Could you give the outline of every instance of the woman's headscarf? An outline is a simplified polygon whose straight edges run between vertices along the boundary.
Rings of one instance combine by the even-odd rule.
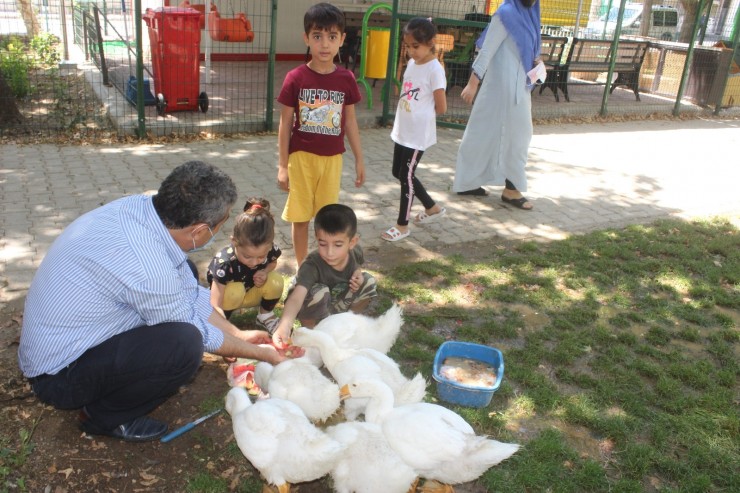
[[[521,0],[505,0],[503,4],[498,8],[494,15],[498,15],[507,31],[514,40],[517,45],[524,71],[527,72],[533,68],[533,62],[540,54],[541,39],[540,4],[539,0],[536,0],[533,6],[528,8],[523,5]]]

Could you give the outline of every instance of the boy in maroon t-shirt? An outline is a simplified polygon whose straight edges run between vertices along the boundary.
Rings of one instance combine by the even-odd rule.
[[[355,158],[356,187],[361,187],[365,179],[364,163],[354,105],[361,100],[359,88],[352,72],[334,64],[334,59],[345,39],[343,14],[335,5],[320,3],[309,8],[304,17],[304,40],[311,53],[311,61],[290,71],[285,79],[277,101],[283,104],[278,134],[279,154],[278,187],[289,193],[282,219],[292,223],[292,239],[298,268],[308,254],[309,222],[323,206],[338,202],[341,178],[345,133]]]

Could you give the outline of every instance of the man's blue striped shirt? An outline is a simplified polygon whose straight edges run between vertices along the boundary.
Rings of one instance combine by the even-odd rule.
[[[18,356],[20,367],[26,377],[56,373],[74,361],[87,350],[118,334],[136,327],[176,321],[191,323],[202,332],[205,351],[213,351],[223,344],[224,337],[221,331],[207,322],[212,310],[207,289],[198,285],[187,262],[187,256],[174,240],[157,215],[150,196],[138,195],[117,200],[83,215],[70,224],[53,243],[35,275],[27,296]]]

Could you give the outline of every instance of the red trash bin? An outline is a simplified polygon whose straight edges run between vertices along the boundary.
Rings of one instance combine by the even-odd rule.
[[[199,92],[200,58],[200,11],[189,8],[167,6],[154,9],[146,9],[143,19],[147,25],[151,45],[153,72],[157,102],[157,112],[161,117],[167,112],[195,110],[199,109],[205,113],[208,108],[208,98],[205,92]]]

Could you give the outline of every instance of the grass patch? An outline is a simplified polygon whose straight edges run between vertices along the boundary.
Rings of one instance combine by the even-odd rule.
[[[464,340],[497,347],[504,352],[506,374],[489,407],[478,409],[451,406],[482,435],[523,445],[517,455],[484,473],[475,485],[488,491],[537,492],[740,491],[740,415],[736,401],[740,391],[740,233],[728,220],[694,221],[665,221],[618,230],[601,231],[547,244],[528,242],[509,248],[493,249],[484,260],[453,256],[379,269],[379,297],[373,312],[377,315],[398,301],[404,308],[405,328],[390,353],[408,376],[420,371],[430,382],[430,400],[435,398],[431,366],[437,349],[445,340]],[[261,492],[262,482],[233,442],[225,447],[195,430],[198,448],[190,454],[199,464],[188,474],[188,492],[234,491]],[[20,440],[1,443],[0,473],[10,480],[12,461],[22,461],[29,452]],[[226,479],[208,470],[213,457],[235,465]],[[252,328],[256,310],[246,310],[231,317],[236,325]],[[199,412],[205,414],[223,404],[218,400],[201,402]],[[331,482],[325,479],[319,487],[330,489]],[[24,478],[14,478],[21,490]]]
[[[445,339],[465,340],[499,347],[504,353],[507,372],[502,386],[487,409],[458,409],[478,433],[523,444],[523,448],[509,460],[488,471],[480,480],[491,491],[740,491],[740,416],[737,405],[740,348],[740,234],[729,220],[713,219],[690,222],[670,220],[618,230],[601,231],[548,244],[524,243],[508,249],[493,249],[488,258],[469,262],[460,257],[427,260],[379,272],[381,307],[397,300],[405,306],[405,329],[391,353],[406,371],[420,371],[428,376],[436,349]]]
[[[18,436],[13,438],[4,434],[0,436],[0,492],[11,491],[27,491],[26,482],[25,467],[35,448],[33,440],[34,434],[42,418],[41,414],[33,420],[30,429],[22,428],[18,431]]]

